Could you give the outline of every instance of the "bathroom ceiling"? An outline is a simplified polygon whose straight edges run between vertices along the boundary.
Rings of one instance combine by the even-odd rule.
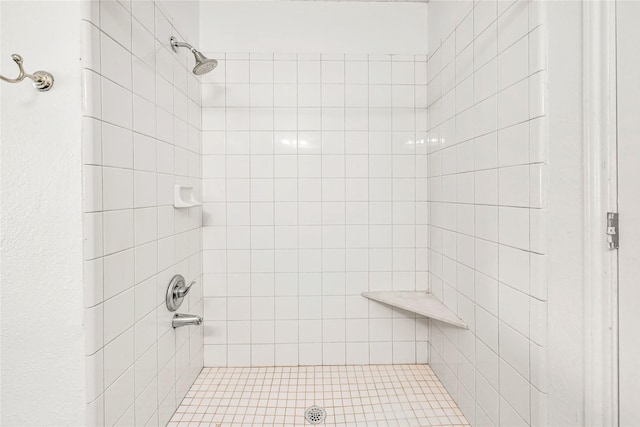
[[[292,1],[315,2],[374,2],[381,3],[385,2],[394,3],[429,3],[430,0],[260,0],[263,1]],[[239,2],[252,1],[256,1],[254,0],[213,0],[216,1],[232,1]]]
[[[397,3],[410,2],[427,3],[430,1],[428,0],[293,0],[296,1],[339,1],[337,2],[344,1],[351,1],[370,2],[399,2]]]

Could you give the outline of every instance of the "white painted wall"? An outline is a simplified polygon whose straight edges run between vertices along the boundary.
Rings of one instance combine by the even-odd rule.
[[[1,69],[2,75],[17,76],[17,67],[10,58],[11,53],[22,54],[27,72],[43,69],[51,72],[56,78],[54,89],[47,93],[36,92],[28,81],[17,84],[1,83],[1,150],[0,233],[3,242],[0,249],[2,308],[0,331],[2,338],[2,388],[0,405],[3,409],[0,424],[9,426],[46,425],[84,425],[84,376],[82,298],[82,211],[81,126],[81,79],[79,59],[81,2],[72,1],[1,1]]]
[[[584,366],[585,331],[584,314],[584,236],[583,232],[584,180],[583,161],[584,157],[583,124],[583,69],[582,59],[583,39],[582,14],[583,6],[581,2],[561,1],[546,3],[549,26],[549,164],[549,210],[548,225],[549,247],[549,344],[548,365],[549,391],[549,425],[554,426],[584,426],[584,386],[585,370],[590,368]]]
[[[219,2],[204,1],[200,11],[201,51],[218,52],[332,53],[411,54],[424,54],[427,50],[427,7],[425,3],[351,2],[326,2],[304,1],[264,2],[260,1],[238,2],[229,1]]]

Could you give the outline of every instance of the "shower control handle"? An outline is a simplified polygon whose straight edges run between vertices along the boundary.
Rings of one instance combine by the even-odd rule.
[[[175,292],[179,298],[183,298],[188,294],[192,287],[196,282],[196,280],[192,281],[188,284],[181,287],[175,289]]]
[[[188,284],[183,276],[177,273],[171,280],[167,288],[166,297],[166,306],[169,311],[174,312],[182,305],[184,299],[197,281],[192,281]]]

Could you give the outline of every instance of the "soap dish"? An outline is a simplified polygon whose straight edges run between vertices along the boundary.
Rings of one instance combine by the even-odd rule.
[[[194,186],[178,185],[176,184],[174,187],[174,208],[188,208],[193,207],[200,206],[203,204],[196,200],[194,193]]]

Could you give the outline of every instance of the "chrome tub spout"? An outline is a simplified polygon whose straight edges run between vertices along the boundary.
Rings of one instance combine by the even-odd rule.
[[[173,318],[172,323],[173,328],[176,328],[184,326],[196,325],[197,326],[202,324],[203,318],[199,316],[188,314],[182,314],[176,313]]]

